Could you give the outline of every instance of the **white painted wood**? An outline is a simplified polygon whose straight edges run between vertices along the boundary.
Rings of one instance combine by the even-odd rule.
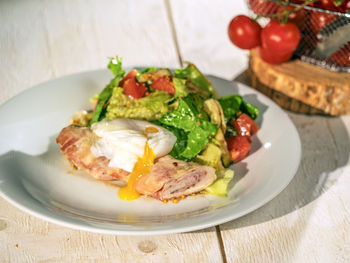
[[[290,114],[291,118],[297,127],[301,138],[303,155],[301,164],[298,172],[293,180],[283,192],[266,205],[250,214],[232,222],[220,226],[228,262],[349,262],[350,258],[350,194],[348,190],[350,185],[350,167],[348,163],[350,145],[349,134],[341,118],[314,117]]]
[[[227,262],[350,262],[350,191],[350,170],[349,166],[350,136],[350,118],[346,116],[339,118],[330,118],[289,114],[298,129],[302,141],[303,157],[298,173],[286,189],[278,196],[266,205],[246,216],[220,226]],[[231,79],[246,68],[246,59],[243,52],[232,46],[227,37],[227,25],[232,18],[239,13],[245,13],[244,1],[181,1],[171,1],[181,55],[186,60],[191,60],[206,72],[226,78]]]
[[[43,81],[75,72],[104,67],[108,62],[106,58],[117,54],[123,58],[124,65],[154,65],[172,67],[179,66],[176,50],[171,33],[171,29],[163,1],[155,0],[139,1],[41,1],[0,1],[0,8],[0,69],[0,104],[23,90]],[[216,233],[214,227],[199,232],[183,234],[145,237],[111,236],[78,231],[51,224],[26,214],[1,199],[0,204],[0,262],[173,262],[175,258],[177,262],[221,262],[222,258]]]
[[[105,66],[107,57],[117,53],[123,57],[126,65],[157,65],[173,67],[178,66],[176,49],[173,42],[164,2],[155,0],[139,1],[0,1],[0,104],[21,91],[45,80],[71,73]],[[350,148],[350,117],[332,118],[289,114],[302,137],[303,159],[297,175],[286,189],[268,204],[246,216],[220,226],[227,262],[350,262],[350,198],[349,194],[350,184],[349,152]],[[32,217],[11,206],[5,200],[0,200],[0,262],[222,262],[218,240],[214,228],[194,233],[148,237],[108,236],[67,229]],[[227,37],[227,26],[233,15],[247,11],[243,1],[191,1],[178,0],[170,2],[182,59],[194,62],[205,72],[231,79],[246,67],[246,54],[232,46]]]
[[[178,66],[177,56],[171,35],[170,27],[165,10],[163,1],[155,0],[139,1],[141,0],[123,1],[119,0],[89,1],[80,0],[74,1],[46,1],[35,0],[31,1],[0,1],[0,22],[1,26],[0,37],[1,53],[0,66],[1,92],[0,104],[22,90],[49,79],[75,72],[105,67],[108,62],[107,58],[119,54],[126,66],[145,65],[155,65],[173,67]]]
[[[208,74],[212,74],[223,78],[230,79],[246,69],[246,65],[248,60],[248,53],[238,49],[230,42],[227,32],[228,25],[232,18],[238,14],[247,13],[247,7],[244,0],[236,1],[220,0],[216,1],[204,0],[196,0],[192,1],[180,0],[175,1],[170,1],[180,50],[183,60],[193,62],[204,72]]]

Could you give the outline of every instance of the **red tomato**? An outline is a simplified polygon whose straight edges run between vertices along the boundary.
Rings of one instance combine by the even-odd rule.
[[[238,119],[236,119],[233,123],[233,125],[237,131],[240,136],[247,136],[249,137],[257,132],[259,128],[257,124],[255,123],[253,119],[251,119],[248,115],[243,113],[243,114],[240,115]]]
[[[330,23],[334,20],[337,19],[337,15],[329,14],[321,12],[313,11],[311,17],[311,25],[314,32],[317,35],[322,29],[324,27]]]
[[[232,19],[229,25],[228,30],[228,34],[230,39],[233,44],[242,49],[251,49],[259,46],[261,42],[260,39],[261,26],[250,18],[244,15],[239,15]]]
[[[146,88],[144,84],[142,83],[138,83],[135,78],[136,77],[132,77],[125,80],[123,84],[123,88],[126,95],[131,97],[135,99],[138,99],[144,97],[146,92]]]
[[[173,84],[170,80],[169,77],[163,76],[158,78],[149,86],[155,90],[164,91],[170,94],[175,94],[175,88]]]
[[[343,67],[347,66],[348,68],[350,65],[350,42],[348,42],[348,43],[336,52],[331,56],[332,61],[339,65]]]
[[[258,51],[261,58],[266,62],[270,64],[280,64],[287,61],[292,57],[293,53],[282,54],[278,54],[268,49],[262,47],[258,47]]]
[[[123,87],[124,83],[127,79],[133,78],[137,75],[137,71],[136,70],[132,70],[126,75],[125,75],[123,79],[119,82],[119,86],[122,87]]]
[[[252,10],[255,14],[275,14],[277,11],[279,7],[279,4],[274,2],[262,0],[249,0],[249,5]]]
[[[261,36],[262,46],[267,49],[271,52],[281,54],[288,54],[294,52],[298,45],[301,37],[300,32],[298,28],[294,23],[288,22],[283,25],[279,21],[273,20],[263,28],[261,32]]]
[[[340,12],[344,12],[344,13],[348,10],[350,10],[350,1],[348,0],[344,0],[342,4],[341,5],[337,7],[337,10]]]
[[[250,142],[248,137],[244,136],[236,136],[234,137],[226,138],[227,145],[229,150],[232,161],[236,163],[244,159],[249,153],[251,147]]]
[[[337,7],[334,4],[334,0],[320,0],[316,2],[315,2],[314,6],[318,8],[329,10],[337,11]]]

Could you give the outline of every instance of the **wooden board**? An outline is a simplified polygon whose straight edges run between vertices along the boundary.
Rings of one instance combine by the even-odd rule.
[[[278,65],[271,65],[263,61],[254,49],[250,54],[249,68],[248,73],[251,79],[251,86],[270,97],[281,106],[287,109],[295,112],[313,114],[319,114],[338,115],[350,113],[350,73],[340,73],[332,72],[322,68],[301,61],[297,59]]]

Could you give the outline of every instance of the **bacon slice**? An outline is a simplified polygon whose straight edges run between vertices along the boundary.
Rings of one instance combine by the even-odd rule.
[[[136,182],[135,186],[136,190],[142,194],[147,195],[160,200],[175,198],[179,197],[183,195],[187,195],[201,191],[211,184],[216,178],[215,169],[208,166],[202,166],[193,162],[186,162],[172,158],[168,155],[157,159],[149,174],[142,177]],[[114,168],[108,166],[110,160],[105,157],[97,157],[91,152],[90,147],[100,138],[89,128],[71,125],[63,129],[56,140],[61,149],[62,153],[66,159],[79,169],[87,171],[93,177],[100,180],[117,180],[128,181],[129,172],[122,169]]]
[[[90,149],[92,145],[99,138],[88,128],[71,125],[63,129],[59,135],[56,139],[56,141],[61,148],[61,152],[65,157],[69,161],[80,170],[85,170],[92,176],[97,179],[102,180],[120,180],[127,181],[129,173],[123,169],[113,168],[108,166],[110,160],[105,157],[97,157],[92,153]]]
[[[193,162],[186,162],[172,158],[171,156],[167,156],[160,158],[154,166],[149,174],[142,177],[136,182],[135,189],[142,194],[151,196],[157,199],[164,200],[179,197],[183,195],[187,195],[201,191],[211,184],[216,178],[215,169],[208,166],[202,166]]]

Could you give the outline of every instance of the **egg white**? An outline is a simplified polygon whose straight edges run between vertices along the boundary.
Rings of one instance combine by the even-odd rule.
[[[96,135],[100,137],[91,147],[92,153],[96,156],[104,156],[110,160],[109,167],[120,168],[125,170],[131,172],[138,157],[142,157],[144,152],[144,148],[147,141],[157,158],[167,155],[172,149],[176,141],[176,137],[169,131],[161,127],[145,121],[127,119],[105,120],[93,124],[91,128]],[[155,132],[149,132],[149,127],[153,127]]]

